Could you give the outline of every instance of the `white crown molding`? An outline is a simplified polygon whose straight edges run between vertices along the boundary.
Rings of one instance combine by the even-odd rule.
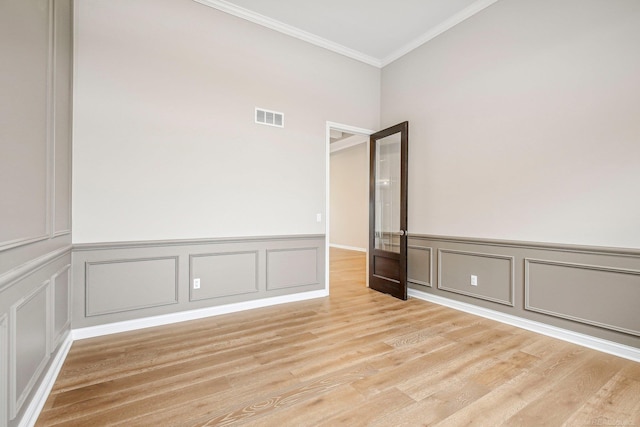
[[[340,54],[378,68],[382,66],[380,59],[373,57],[305,31],[277,20],[270,18],[247,9],[238,6],[224,0],[192,0],[198,3],[209,6],[224,12],[282,33]]]
[[[420,46],[489,6],[499,0],[478,0],[461,11],[384,58],[376,58],[305,31],[293,26],[257,13],[224,0],[192,0],[196,2],[274,30],[359,61],[380,68],[387,65]]]
[[[381,60],[381,68],[389,64],[429,41],[484,9],[498,1],[499,0],[479,0],[464,9],[407,44]]]
[[[409,288],[408,293],[410,297],[412,297],[490,319],[524,329],[562,340],[585,347],[631,360],[636,362],[640,362],[640,349],[633,347],[575,332],[546,324],[473,305]]]

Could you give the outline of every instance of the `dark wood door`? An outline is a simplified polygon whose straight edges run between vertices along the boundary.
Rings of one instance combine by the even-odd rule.
[[[369,220],[369,286],[373,289],[404,300],[407,299],[407,176],[408,152],[408,122],[404,122],[373,134],[370,138],[370,179]]]

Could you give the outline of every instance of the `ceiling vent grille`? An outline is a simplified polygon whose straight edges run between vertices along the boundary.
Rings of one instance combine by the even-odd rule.
[[[259,108],[255,107],[255,123],[284,128],[284,114],[279,112],[272,111]]]

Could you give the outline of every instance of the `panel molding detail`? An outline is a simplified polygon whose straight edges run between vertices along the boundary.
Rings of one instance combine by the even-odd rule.
[[[26,277],[40,270],[63,256],[70,254],[71,250],[71,244],[48,253],[19,266],[11,270],[4,274],[0,275],[0,292],[4,291]]]
[[[49,231],[47,230],[46,234],[42,234],[31,237],[27,237],[21,238],[5,241],[0,241],[0,252],[10,249],[41,241],[48,240],[50,237]]]
[[[446,291],[464,295],[505,305],[513,307],[515,304],[514,298],[515,292],[515,258],[512,256],[457,250],[440,248],[438,251],[438,261],[437,288]],[[447,286],[443,284],[443,267],[442,269],[443,257],[446,254],[460,255],[464,256],[504,260],[509,262],[509,299],[504,299],[496,298],[486,295],[480,293],[467,291]]]
[[[74,297],[71,326],[75,329],[193,310],[317,290],[325,287],[325,248],[326,240],[324,235],[269,236],[118,242],[73,245],[72,290]],[[193,289],[194,278],[200,278],[200,289]],[[110,262],[129,262],[129,264],[103,264]],[[114,287],[122,290],[116,295],[112,295]],[[141,260],[161,260],[149,262],[135,262]]]
[[[259,291],[258,285],[259,283],[259,250],[255,250],[251,251],[217,252],[213,253],[195,254],[189,255],[189,301],[198,301],[229,296],[240,295],[257,292]],[[252,286],[245,289],[239,292],[211,292],[206,296],[199,297],[195,295],[196,291],[192,285],[196,273],[194,272],[195,268],[194,263],[199,258],[215,257],[217,258],[239,256],[243,255],[253,255],[252,266],[254,269],[252,276],[253,281]],[[231,271],[227,272],[232,274],[239,269],[237,269],[230,265],[229,266]]]
[[[16,302],[10,309],[10,342],[9,346],[10,350],[10,361],[9,365],[10,375],[9,381],[10,401],[10,419],[14,419],[29,395],[46,366],[49,360],[51,351],[50,346],[48,328],[46,324],[49,317],[49,290],[50,280],[47,280],[30,294]],[[36,367],[33,370],[22,390],[18,390],[18,329],[20,325],[18,318],[20,310],[36,298],[39,294],[45,292],[45,301],[43,309],[45,310],[45,319],[42,332],[44,336],[44,342],[39,344],[43,346],[42,356]]]
[[[85,292],[86,316],[88,317],[143,309],[178,303],[179,271],[179,256],[163,256],[161,257],[151,257],[107,260],[99,261],[87,261],[85,264]],[[173,271],[172,275],[173,281],[173,295],[171,299],[145,304],[136,304],[128,306],[118,307],[107,310],[101,310],[93,308],[92,299],[94,291],[92,291],[92,275],[91,271],[92,267],[110,265],[125,264],[140,263],[156,261],[166,261],[173,260]]]
[[[589,335],[595,338],[630,346],[640,350],[640,318],[637,313],[637,302],[640,298],[640,249],[620,248],[488,239],[431,235],[420,235],[412,233],[409,238],[409,245],[434,247],[434,255],[443,259],[435,260],[434,280],[440,280],[440,286],[424,287],[409,283],[414,290],[440,298],[445,298],[476,306],[479,310],[487,308],[517,316],[524,321],[540,322],[550,326]],[[487,295],[505,300],[510,299],[506,289],[508,284],[507,262],[482,258],[445,255],[449,251],[486,255],[491,254],[513,259],[514,273],[514,305],[495,304],[475,297],[440,289],[443,285],[473,292],[485,292],[470,285],[470,275],[478,275],[478,288],[482,288],[485,278],[499,284],[497,288],[489,288]]]
[[[50,311],[51,315],[49,320],[50,326],[50,335],[52,338],[52,344],[51,348],[55,349],[60,343],[64,339],[65,333],[70,326],[71,322],[71,307],[72,303],[71,280],[71,264],[67,264],[55,273],[51,278],[51,290]],[[56,323],[59,316],[63,313],[59,313],[56,304],[59,287],[63,285],[66,286],[66,302],[65,321],[56,330]],[[66,280],[62,283],[58,283],[58,277],[63,277],[66,273]]]
[[[429,267],[428,281],[420,280],[413,277],[408,276],[406,280],[410,283],[428,287],[432,287],[433,281],[433,248],[429,247],[414,245],[408,245],[408,250],[417,250],[421,251],[428,252],[428,269]],[[409,264],[409,274],[413,270]]]
[[[299,247],[301,248],[269,249],[266,250],[266,290],[280,289],[319,284],[319,278],[318,251],[318,247]],[[277,256],[285,253],[290,253],[289,257],[285,263],[278,263]],[[298,259],[292,259],[290,254],[298,252]],[[297,268],[297,271],[292,269]]]
[[[633,329],[601,321],[567,313],[563,313],[558,311],[537,306],[531,303],[531,292],[535,285],[531,278],[531,270],[536,265],[542,265],[596,272],[628,275],[637,278],[638,293],[640,294],[640,270],[578,263],[572,262],[564,262],[531,258],[525,258],[524,297],[524,309],[529,311],[536,312],[589,325],[600,327],[637,336],[640,336],[640,327]],[[632,299],[637,303],[637,298]],[[582,287],[585,284],[581,283]]]

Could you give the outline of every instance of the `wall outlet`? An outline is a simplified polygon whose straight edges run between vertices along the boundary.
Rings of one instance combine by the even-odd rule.
[[[322,215],[321,213],[317,213],[316,216],[316,220],[318,223],[322,221]]]
[[[200,289],[200,278],[194,278],[193,281],[193,289]]]
[[[478,286],[478,281],[477,283],[478,277],[475,275],[471,275],[470,278],[470,285],[473,286]]]

